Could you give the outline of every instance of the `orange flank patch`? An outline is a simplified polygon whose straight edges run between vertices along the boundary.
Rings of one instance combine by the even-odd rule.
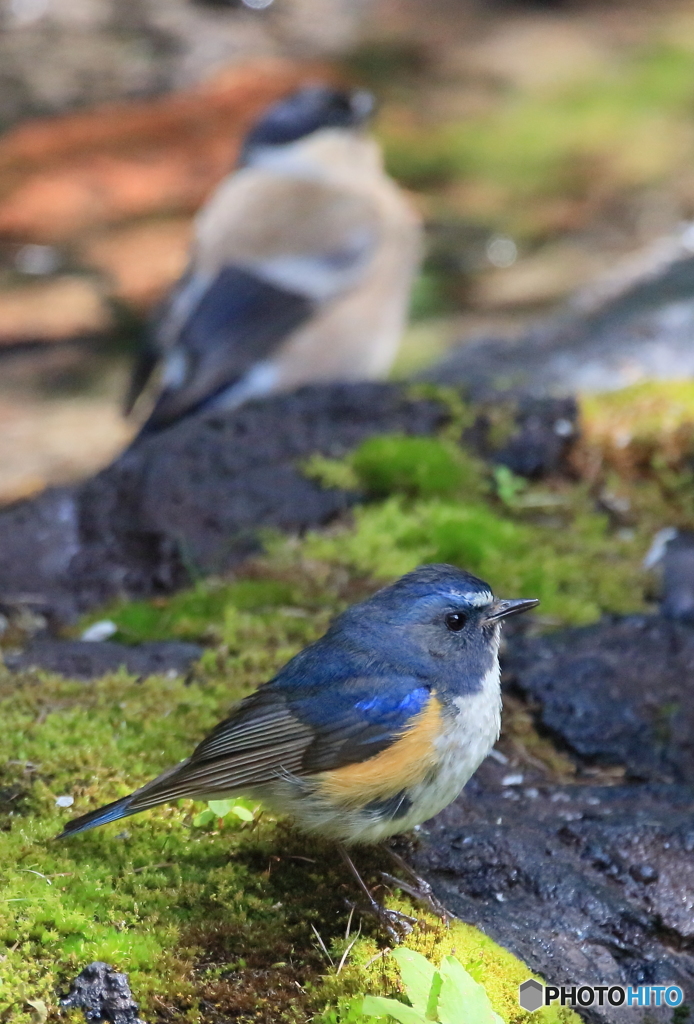
[[[335,800],[347,808],[360,806],[375,800],[386,799],[405,789],[422,782],[438,763],[434,742],[442,730],[441,702],[433,695],[424,711],[417,715],[407,730],[387,749],[363,762],[351,764],[321,775],[319,792],[328,799]]]

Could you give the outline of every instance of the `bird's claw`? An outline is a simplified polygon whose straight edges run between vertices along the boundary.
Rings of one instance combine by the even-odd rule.
[[[386,934],[390,942],[395,945],[400,943],[405,937],[411,933],[418,919],[401,911],[388,909],[380,904],[375,900],[371,900],[367,907],[356,907],[363,913],[367,913],[376,919],[379,925]],[[356,906],[348,901],[350,907]]]
[[[380,925],[386,933],[393,944],[399,944],[405,937],[411,933],[418,919],[399,911],[388,909],[376,903],[377,911],[376,915]]]
[[[449,913],[444,906],[434,894],[430,884],[423,879],[413,874],[413,883],[407,882],[386,872],[381,872],[381,876],[388,884],[398,888],[409,895],[416,901],[422,904],[436,916],[442,919],[444,923],[448,924]]]

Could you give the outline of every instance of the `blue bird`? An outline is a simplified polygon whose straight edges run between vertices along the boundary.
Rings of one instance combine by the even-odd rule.
[[[254,397],[290,390],[303,383],[368,379],[385,375],[394,359],[406,319],[412,281],[418,267],[421,245],[421,218],[383,169],[379,145],[364,131],[375,104],[369,93],[308,85],[270,107],[245,138],[238,168],[221,183],[197,216],[188,268],[162,307],[148,346],[134,372],[125,411],[130,410],[157,365],[162,368],[158,397],[141,433],[150,434],[197,410],[229,410]]]
[[[334,840],[375,910],[382,916],[346,852],[345,846],[377,843],[427,820],[453,802],[499,736],[501,703],[498,653],[501,621],[536,606],[536,599],[498,600],[484,581],[455,567],[435,564],[422,566],[340,615],[322,638],[301,651],[272,679],[242,701],[196,748],[190,756],[128,796],[67,823],[60,839],[180,798],[211,799],[243,794],[258,799],[278,812],[289,814],[301,830]]]

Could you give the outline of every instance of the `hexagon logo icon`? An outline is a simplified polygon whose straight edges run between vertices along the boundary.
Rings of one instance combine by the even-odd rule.
[[[519,1003],[521,1007],[527,1011],[532,1012],[538,1010],[543,1004],[543,986],[537,981],[533,979],[528,979],[519,986]]]

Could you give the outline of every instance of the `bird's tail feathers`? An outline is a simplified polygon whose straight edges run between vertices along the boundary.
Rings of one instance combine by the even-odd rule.
[[[138,812],[141,808],[132,806],[134,793],[72,820],[66,824],[63,830],[56,838],[61,839],[69,837]]]
[[[188,796],[197,796],[197,793],[188,791],[184,785],[182,792],[178,786],[171,786],[170,781],[178,776],[191,763],[189,758],[165,770],[161,775],[129,795],[70,821],[56,838],[67,838],[99,826],[155,807],[173,799]]]

